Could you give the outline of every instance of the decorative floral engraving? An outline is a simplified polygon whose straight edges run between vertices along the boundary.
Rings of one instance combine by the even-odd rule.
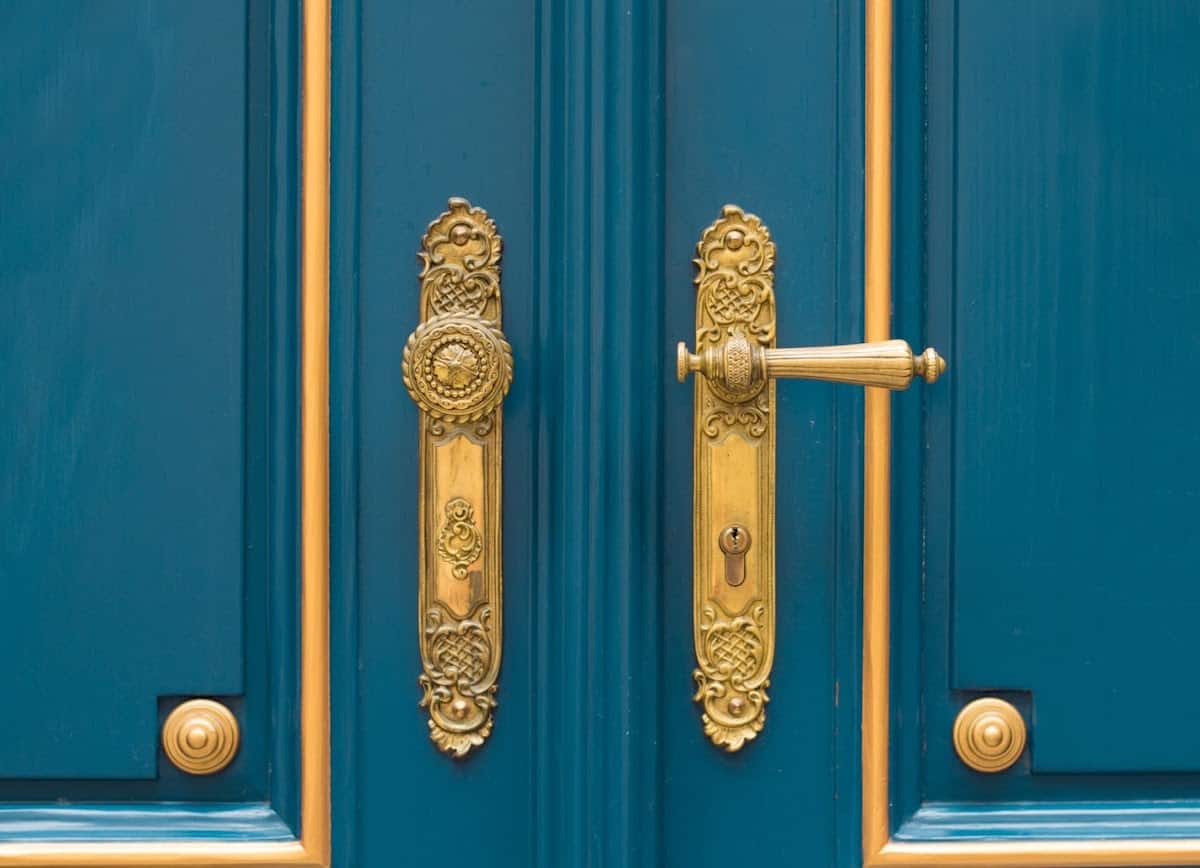
[[[699,387],[704,396],[704,433],[715,440],[731,429],[754,441],[766,431],[769,401],[759,399],[765,388],[765,377],[753,377],[751,347],[773,347],[775,335],[775,315],[773,287],[774,244],[760,218],[727,204],[719,218],[703,234],[697,246],[696,266],[697,308],[696,352],[701,355],[713,348],[724,348],[725,380],[737,387],[731,391],[719,377],[702,379]]]
[[[701,640],[698,646],[698,667],[693,674],[698,689],[693,699],[703,704],[704,712],[702,718],[705,733],[713,742],[731,752],[737,751],[764,728],[769,668],[766,604],[758,600],[752,602],[737,616],[730,616],[713,600],[704,605],[699,626]]]
[[[422,320],[404,347],[402,370],[405,386],[420,409],[420,496],[426,526],[420,529],[425,544],[420,547],[418,602],[423,695],[419,705],[428,709],[431,740],[446,754],[460,759],[482,744],[492,731],[502,644],[503,600],[501,503],[502,403],[513,378],[513,354],[501,328],[500,236],[486,212],[459,198],[450,199],[448,209],[430,224],[419,249]],[[438,485],[460,485],[472,498],[450,497]],[[449,475],[444,462],[455,462]]]
[[[480,421],[493,411],[506,395],[512,379],[512,356],[510,346],[497,326],[474,315],[448,313],[435,316],[420,325],[409,338],[404,351],[402,370],[405,385],[418,405],[432,418],[457,423]]]
[[[498,297],[500,288],[499,267],[502,249],[502,242],[495,225],[483,209],[474,207],[465,199],[451,197],[448,210],[430,225],[424,237],[419,255],[423,265],[420,275],[422,282],[422,297],[426,299],[431,314],[461,313],[487,317],[489,302]]]
[[[474,520],[474,507],[464,498],[454,497],[447,502],[444,509],[445,521],[438,536],[438,553],[441,558],[452,565],[452,574],[457,579],[466,579],[468,567],[478,559],[483,551],[483,537]]]
[[[442,752],[459,759],[482,744],[492,731],[502,644],[503,600],[501,503],[502,405],[513,376],[513,354],[501,328],[500,235],[486,212],[459,198],[451,198],[447,209],[429,225],[419,248],[421,321],[404,347],[402,370],[405,386],[420,409],[419,448],[421,514],[429,525],[420,529],[425,544],[420,547],[418,601],[423,694],[419,705],[428,710],[430,738]],[[447,496],[438,484],[459,485],[472,497]],[[450,475],[444,462],[455,462]]]
[[[494,639],[491,628],[491,606],[483,602],[468,618],[458,619],[441,605],[435,604],[426,612],[421,647],[424,671],[418,680],[424,691],[420,704],[430,712],[429,726],[431,738],[441,750],[457,757],[465,756],[471,748],[481,745],[492,729],[496,704],[495,694]]]

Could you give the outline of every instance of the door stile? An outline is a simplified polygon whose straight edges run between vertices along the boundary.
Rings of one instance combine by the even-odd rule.
[[[536,151],[536,292],[540,343],[535,392],[538,403],[535,591],[535,756],[538,865],[652,866],[657,864],[658,676],[661,477],[661,395],[666,381],[661,270],[662,156],[662,9],[660,3],[620,5],[545,1],[539,4]]]

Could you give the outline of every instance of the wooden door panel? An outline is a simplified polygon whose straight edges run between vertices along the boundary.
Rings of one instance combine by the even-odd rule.
[[[10,662],[0,727],[6,734],[0,764],[7,777],[152,778],[156,772],[157,694],[242,693],[242,565],[244,266],[245,13],[233,6],[192,15],[131,15],[97,5],[55,20],[33,5],[8,9],[6,31],[27,33],[5,79],[5,113],[25,127],[21,151],[6,158],[5,253],[7,315],[0,364],[8,415],[21,421],[6,431],[4,605],[0,607],[0,655]]]
[[[696,667],[692,622],[693,436],[693,387],[670,378],[665,390],[664,569],[662,686],[664,863],[673,866],[725,865],[732,858],[760,865],[833,864],[844,842],[832,831],[851,819],[839,813],[837,797],[842,770],[834,759],[844,685],[839,656],[856,641],[835,613],[846,601],[842,573],[856,557],[855,528],[856,414],[861,410],[861,389],[813,382],[781,382],[777,385],[776,520],[776,555],[776,639],[764,730],[731,755],[706,738],[689,676]],[[664,348],[677,340],[696,341],[694,262],[701,233],[730,202],[761,218],[776,245],[775,288],[779,346],[825,345],[860,340],[862,185],[861,18],[856,3],[758,3],[750,13],[721,2],[667,3],[664,299],[668,329]]]
[[[1193,166],[1200,153],[1195,47],[1200,25],[1195,9],[1161,6],[1110,7],[1100,16],[1087,3],[1008,9],[964,3],[959,14],[957,80],[956,258],[950,299],[931,297],[930,303],[952,308],[959,374],[946,398],[954,418],[948,470],[953,540],[948,576],[953,590],[953,687],[1031,689],[1038,719],[1033,772],[1200,771],[1200,743],[1163,736],[1163,729],[1200,725],[1200,694],[1178,689],[1182,663],[1194,650],[1195,612],[1200,611],[1195,514],[1200,506],[1200,436],[1191,399],[1200,358],[1200,336],[1192,326],[1200,316],[1200,234],[1195,205],[1200,188]]]
[[[6,312],[0,319],[0,407],[7,422],[0,437],[3,556],[0,560],[0,686],[0,836],[5,842],[157,838],[291,839],[299,820],[298,333],[297,214],[299,15],[283,4],[98,4],[7,4],[0,17],[7,44],[0,66],[0,107],[6,120],[0,183],[0,273]],[[184,774],[167,760],[160,746],[161,721],[181,700],[219,697],[240,723],[241,745],[230,768],[209,778]],[[102,849],[49,859],[103,859]]]
[[[951,374],[928,395],[923,411],[898,408],[895,440],[893,794],[901,838],[1097,837],[1196,839],[1195,791],[1200,752],[1184,734],[1200,722],[1200,701],[1186,688],[1197,608],[1194,520],[1200,497],[1192,382],[1200,351],[1193,323],[1200,317],[1195,165],[1200,153],[1195,54],[1200,19],[1191,3],[962,3],[929,5],[927,19],[903,3],[913,27],[900,36],[927,39],[926,71],[900,69],[900,93],[925,75],[926,100],[897,103],[900,152],[923,140],[924,155],[899,164],[922,182],[902,182],[901,210],[918,195],[925,199],[924,269],[901,267],[896,291],[898,327],[924,322],[927,338],[946,350]],[[1029,748],[1012,770],[990,775],[969,770],[956,756],[950,733],[963,704],[981,695],[1013,701],[1029,726]],[[1195,864],[1200,849],[1182,839],[1169,857],[1115,846],[1090,856],[1107,864]]]

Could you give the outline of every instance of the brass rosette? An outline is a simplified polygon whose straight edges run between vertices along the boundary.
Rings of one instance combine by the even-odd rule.
[[[414,401],[430,416],[440,420],[459,423],[479,421],[499,406],[511,385],[513,364],[511,347],[498,326],[473,314],[446,313],[434,316],[419,326],[410,337],[405,347],[402,365],[403,380]]]

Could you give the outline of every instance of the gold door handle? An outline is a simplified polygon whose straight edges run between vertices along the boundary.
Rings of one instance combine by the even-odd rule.
[[[683,383],[690,372],[697,372],[711,380],[717,379],[728,392],[752,391],[760,379],[785,378],[817,380],[901,390],[907,389],[915,376],[932,385],[945,370],[945,360],[931,347],[915,355],[908,343],[902,340],[819,347],[785,348],[766,348],[752,344],[745,336],[735,333],[723,342],[709,346],[700,354],[690,353],[683,341],[678,344],[677,377]]]
[[[696,248],[696,353],[679,343],[676,372],[681,383],[695,371],[694,410],[693,633],[697,665],[695,701],[702,703],[704,731],[713,743],[735,752],[763,729],[775,643],[775,379],[803,378],[903,390],[918,376],[933,384],[947,365],[933,348],[916,355],[902,340],[824,347],[777,349],[773,268],[777,249],[761,219],[727,204],[721,217],[704,231]]]
[[[402,361],[403,382],[419,407],[418,638],[423,672],[419,678],[431,739],[446,753],[459,758],[483,743],[493,729],[503,625],[501,531],[502,403],[512,381],[512,351],[501,329],[500,263],[503,243],[488,213],[463,199],[451,198],[448,210],[431,223],[422,240],[420,308],[422,320],[407,342]]]

